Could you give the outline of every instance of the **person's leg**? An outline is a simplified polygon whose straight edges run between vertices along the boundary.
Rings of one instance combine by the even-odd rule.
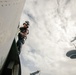
[[[20,55],[22,45],[21,40],[18,40],[17,43],[18,51]]]

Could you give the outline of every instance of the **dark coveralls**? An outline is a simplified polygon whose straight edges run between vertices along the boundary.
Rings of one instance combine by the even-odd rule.
[[[20,32],[18,33],[18,37],[17,46],[20,53],[22,45],[23,43],[24,45],[24,39],[27,37],[25,36],[24,36],[20,33],[26,33],[27,29],[28,28],[22,27],[20,27]]]

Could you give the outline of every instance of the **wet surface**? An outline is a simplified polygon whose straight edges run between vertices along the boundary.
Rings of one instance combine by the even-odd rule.
[[[72,60],[73,57],[74,59],[76,55],[72,54],[76,52],[76,39],[75,41],[76,33],[76,9],[75,11],[76,5],[76,0],[31,0],[33,1],[29,0],[29,1],[27,0],[25,5],[23,14],[21,18],[21,25],[25,20],[29,20],[30,22],[29,35],[27,36],[28,38],[25,43],[25,44],[22,49],[21,54],[21,58],[24,60],[21,60],[23,68],[23,72],[22,70],[23,75],[28,75],[33,72],[37,70],[40,70],[40,75],[76,75],[76,60]],[[73,55],[75,56],[71,56],[71,54]],[[27,70],[27,72],[24,71]]]

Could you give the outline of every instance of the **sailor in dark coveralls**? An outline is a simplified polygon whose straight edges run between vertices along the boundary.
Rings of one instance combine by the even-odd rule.
[[[23,43],[24,45],[24,40],[28,39],[27,38],[27,34],[29,34],[28,28],[29,26],[29,21],[25,21],[25,23],[23,23],[23,27],[18,28],[20,29],[20,33],[19,31],[18,36],[18,37],[17,45],[19,52]]]

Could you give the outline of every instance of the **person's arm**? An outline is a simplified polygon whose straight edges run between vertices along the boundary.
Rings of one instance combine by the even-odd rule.
[[[25,33],[21,32],[20,33],[21,35],[25,37]]]
[[[27,34],[29,34],[29,30],[27,29],[26,33],[27,31]]]

